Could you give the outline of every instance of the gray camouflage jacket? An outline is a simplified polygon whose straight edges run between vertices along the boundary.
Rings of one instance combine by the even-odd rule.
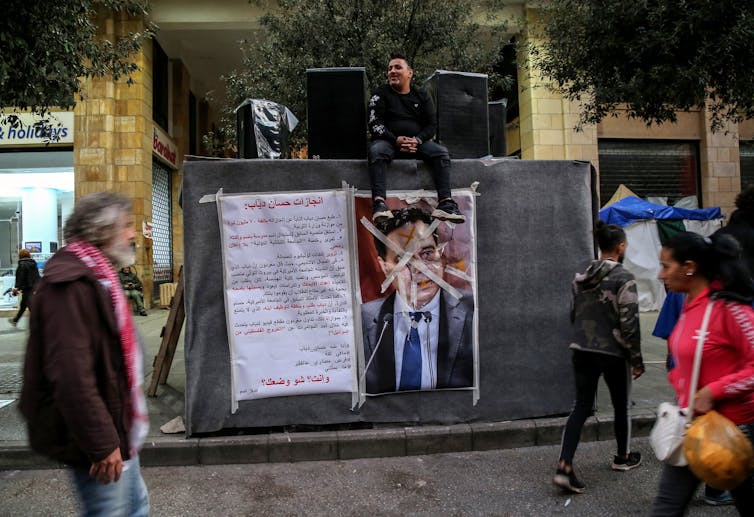
[[[612,260],[594,260],[585,272],[576,274],[572,284],[572,297],[571,320],[574,325],[574,335],[570,347],[572,349],[606,354],[626,358],[633,368],[644,369],[640,345],[640,328],[638,310],[638,294],[634,276],[620,264]]]

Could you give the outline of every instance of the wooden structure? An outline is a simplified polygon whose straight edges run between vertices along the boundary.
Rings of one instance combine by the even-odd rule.
[[[179,272],[175,292],[169,304],[170,309],[166,325],[162,328],[161,337],[162,339],[159,351],[153,362],[153,372],[151,382],[146,395],[151,397],[156,396],[157,384],[164,385],[167,379],[175,352],[183,323],[185,318],[185,313],[183,296],[184,292],[183,267]]]

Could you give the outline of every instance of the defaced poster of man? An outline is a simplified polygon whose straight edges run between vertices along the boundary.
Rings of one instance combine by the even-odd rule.
[[[362,301],[361,310],[365,368],[364,373],[366,394],[371,395],[423,390],[470,389],[478,385],[476,362],[475,258],[473,192],[454,197],[467,221],[457,224],[433,218],[431,201],[395,194],[387,200],[392,217],[371,221],[370,199],[356,196],[357,232],[360,284]]]

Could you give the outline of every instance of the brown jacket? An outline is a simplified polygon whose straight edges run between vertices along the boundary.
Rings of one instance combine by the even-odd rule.
[[[129,458],[127,433],[130,428],[129,389],[115,316],[109,294],[99,283],[91,270],[64,247],[46,265],[44,274],[35,291],[35,307],[31,315],[30,332],[24,368],[24,381],[20,404],[21,411],[26,419],[30,444],[34,450],[58,461],[75,466],[87,467],[92,463],[103,459],[119,447],[123,458]]]

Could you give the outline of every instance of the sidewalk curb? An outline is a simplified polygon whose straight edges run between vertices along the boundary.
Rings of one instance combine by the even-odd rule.
[[[341,431],[308,432],[183,439],[182,435],[148,437],[141,454],[141,464],[146,467],[265,463],[338,460],[492,450],[559,444],[566,417],[521,420],[501,422]],[[0,470],[54,469],[65,467],[33,452],[25,441],[0,443]],[[583,428],[582,441],[598,441],[611,440],[614,436],[612,419],[590,417]],[[647,436],[657,416],[651,411],[638,411],[632,417],[632,437]]]

